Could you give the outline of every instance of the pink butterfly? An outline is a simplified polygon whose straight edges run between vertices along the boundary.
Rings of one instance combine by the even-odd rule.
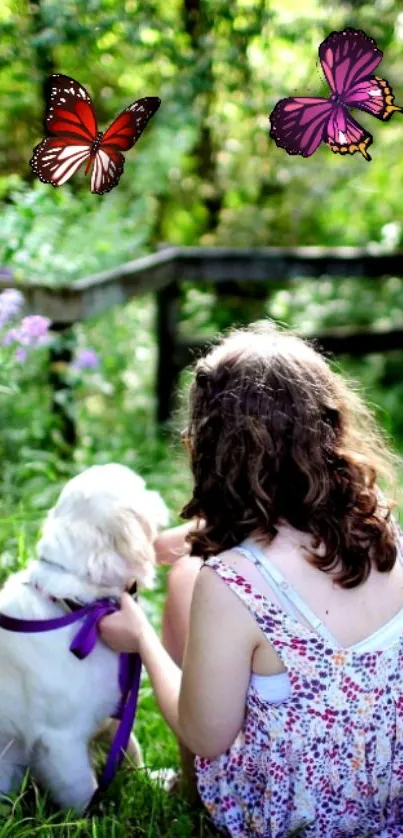
[[[300,154],[306,158],[314,153],[322,141],[327,143],[334,153],[352,154],[358,151],[369,161],[368,147],[373,141],[372,135],[360,126],[349,114],[348,109],[358,108],[384,121],[389,120],[394,112],[403,110],[394,104],[394,96],[388,81],[371,74],[381,61],[383,54],[374,41],[361,30],[346,29],[340,32],[332,32],[319,47],[319,60],[332,92],[328,99],[317,97],[293,97],[279,100],[270,116],[271,128],[270,134],[278,146],[285,149],[289,155]]]

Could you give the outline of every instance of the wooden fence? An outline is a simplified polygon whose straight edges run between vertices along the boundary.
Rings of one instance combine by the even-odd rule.
[[[40,283],[17,283],[24,295],[29,313],[43,314],[51,319],[54,330],[65,334],[77,323],[104,313],[136,296],[155,293],[157,300],[156,335],[158,350],[158,361],[156,374],[157,420],[164,423],[170,416],[180,371],[204,344],[197,336],[190,341],[181,336],[181,283],[186,282],[204,283],[215,286],[219,295],[257,296],[261,300],[271,292],[269,288],[299,277],[320,278],[326,276],[381,278],[387,276],[403,277],[403,252],[373,253],[368,250],[348,247],[332,249],[317,247],[242,249],[189,247],[185,248],[167,248],[114,269],[54,287]],[[326,352],[357,355],[403,348],[403,315],[402,327],[384,331],[375,330],[337,329],[312,336]],[[66,386],[59,369],[72,358],[72,344],[71,339],[60,347],[51,349],[50,368],[51,383],[55,392],[54,409],[58,414],[66,443],[74,444],[76,437],[75,423],[57,399],[57,392]],[[14,285],[8,280],[0,279],[0,289]]]

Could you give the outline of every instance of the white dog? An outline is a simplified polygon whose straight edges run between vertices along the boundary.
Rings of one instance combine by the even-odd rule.
[[[25,770],[29,768],[40,783],[48,788],[58,805],[84,812],[96,788],[96,781],[91,767],[89,745],[101,723],[113,715],[119,702],[118,656],[100,641],[86,660],[78,660],[69,650],[69,644],[80,626],[77,624],[41,634],[18,634],[0,628],[0,793],[5,794],[18,790]],[[146,490],[143,480],[127,468],[116,464],[91,467],[68,482],[46,520],[37,550],[37,560],[30,562],[27,569],[10,577],[0,592],[0,613],[21,619],[38,620],[61,616],[67,610],[60,600],[68,599],[86,603],[105,597],[118,597],[135,581],[141,586],[150,586],[153,579],[155,557],[153,545],[159,527],[167,523],[167,509],[158,493]]]

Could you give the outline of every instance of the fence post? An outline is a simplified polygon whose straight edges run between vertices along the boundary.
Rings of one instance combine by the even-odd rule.
[[[49,354],[49,380],[52,396],[51,410],[57,422],[57,428],[64,455],[69,456],[77,441],[77,432],[75,420],[75,409],[73,395],[73,390],[66,378],[67,367],[72,362],[75,340],[71,324],[57,323],[52,323],[51,329],[58,334]]]
[[[164,288],[157,292],[156,330],[157,336],[157,371],[156,384],[157,406],[157,423],[165,423],[171,416],[174,400],[174,392],[178,382],[180,370],[177,363],[176,354],[176,341],[177,335],[179,298],[180,290],[177,282],[173,282]]]

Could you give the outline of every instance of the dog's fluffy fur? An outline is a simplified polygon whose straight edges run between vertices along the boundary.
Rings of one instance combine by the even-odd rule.
[[[97,787],[89,755],[90,742],[101,724],[113,714],[119,702],[118,656],[100,642],[87,659],[80,661],[69,652],[69,645],[79,626],[75,625],[42,634],[16,634],[0,629],[0,793],[7,794],[18,789],[26,768],[49,790],[57,804],[83,813]],[[167,524],[167,510],[158,493],[147,491],[143,480],[128,468],[115,464],[91,467],[68,482],[45,522],[35,561],[30,562],[27,569],[10,577],[0,592],[0,612],[23,619],[45,619],[63,614],[64,608],[49,597],[74,599],[86,603],[106,596],[119,597],[135,580],[141,586],[152,584],[155,557],[153,543],[159,527]]]

